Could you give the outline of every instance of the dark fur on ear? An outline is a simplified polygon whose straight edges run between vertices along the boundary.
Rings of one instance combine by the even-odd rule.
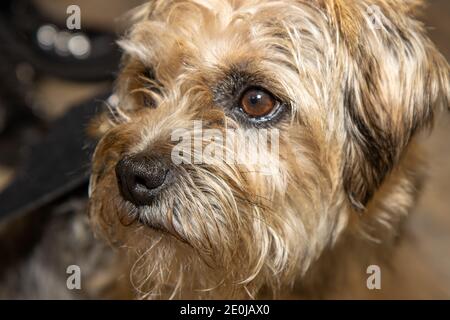
[[[427,37],[421,23],[411,17],[406,10],[396,10],[395,1],[377,1],[383,15],[380,20],[382,24],[376,28],[372,27],[366,11],[367,5],[360,1],[360,16],[352,18],[366,20],[356,39],[357,43],[346,47],[352,59],[346,70],[346,77],[343,87],[344,95],[343,99],[347,134],[343,170],[344,186],[353,207],[359,211],[363,210],[386,177],[397,164],[412,138],[421,129],[431,124],[439,105],[449,107],[449,65]]]

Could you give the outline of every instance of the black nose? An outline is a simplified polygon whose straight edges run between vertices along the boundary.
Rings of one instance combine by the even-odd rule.
[[[127,156],[120,160],[116,166],[116,175],[120,191],[123,197],[127,200],[139,206],[148,205],[152,202],[155,197],[163,188],[167,184],[169,173],[169,167],[165,161],[157,157],[141,154],[137,154],[135,155]]]

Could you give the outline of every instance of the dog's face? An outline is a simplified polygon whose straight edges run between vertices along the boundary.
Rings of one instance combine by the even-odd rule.
[[[421,25],[409,16],[410,7],[407,1],[375,1],[382,15],[373,18],[369,1],[310,0],[282,1],[243,0],[225,1],[202,0],[168,1],[152,1],[139,11],[137,21],[127,38],[120,43],[125,52],[123,69],[117,83],[118,107],[97,127],[103,134],[94,156],[91,183],[91,218],[95,226],[112,241],[136,251],[139,258],[133,267],[134,285],[142,295],[212,294],[216,297],[252,296],[264,286],[274,289],[291,283],[308,269],[324,248],[332,245],[353,219],[358,219],[387,177],[395,169],[414,134],[431,121],[433,110],[443,93],[448,94],[448,65],[424,36]],[[180,138],[179,131],[198,142],[184,149],[184,161],[178,161]],[[264,148],[257,132],[275,133]],[[205,132],[220,133],[228,142],[215,138]],[[249,153],[265,163],[247,161]],[[233,139],[228,140],[227,131],[234,131]],[[232,161],[225,161],[226,155],[232,155]]]

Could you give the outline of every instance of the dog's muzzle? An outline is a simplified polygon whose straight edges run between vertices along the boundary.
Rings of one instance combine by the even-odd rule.
[[[149,205],[153,202],[155,198],[169,183],[171,174],[170,165],[165,161],[157,156],[141,153],[133,155],[127,156],[121,159],[117,164],[115,170],[120,193],[125,200],[129,201],[137,206],[142,206]]]

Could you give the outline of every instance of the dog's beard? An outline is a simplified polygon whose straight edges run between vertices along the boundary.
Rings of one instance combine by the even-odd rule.
[[[262,286],[266,286],[275,294],[284,286],[292,284],[297,275],[305,271],[313,256],[306,245],[308,233],[300,212],[311,212],[310,194],[303,193],[309,188],[300,186],[300,171],[294,167],[289,172],[280,166],[269,176],[257,166],[233,165],[220,161],[207,164],[182,164],[175,169],[176,181],[156,196],[153,202],[146,206],[137,207],[122,198],[118,190],[113,168],[116,161],[112,160],[104,165],[100,174],[96,172],[91,178],[91,219],[95,227],[110,240],[118,241],[120,245],[131,248],[131,252],[135,254],[131,277],[133,285],[141,297],[152,298],[191,297],[221,297],[225,298],[254,297]],[[295,186],[288,191],[286,181],[297,180]],[[97,149],[102,149],[102,142]]]

